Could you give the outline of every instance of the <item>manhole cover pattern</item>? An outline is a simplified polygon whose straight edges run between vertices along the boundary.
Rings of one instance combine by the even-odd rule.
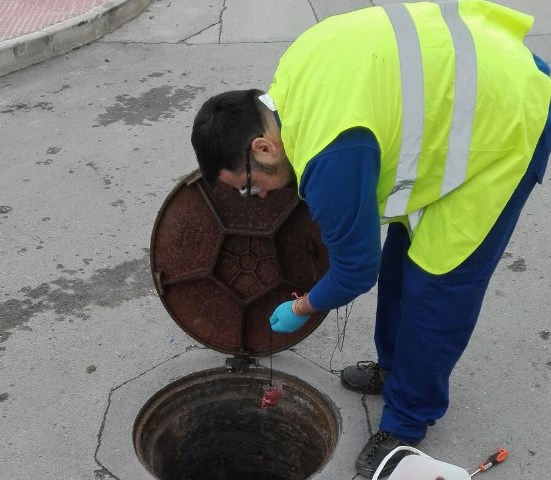
[[[151,247],[151,266],[156,288],[167,310],[182,329],[204,345],[221,352],[242,355],[261,355],[284,350],[298,343],[311,333],[326,316],[326,312],[316,313],[299,331],[292,334],[276,334],[271,331],[268,318],[281,302],[292,299],[292,293],[304,294],[322,277],[328,267],[328,257],[317,226],[312,220],[305,204],[298,199],[295,187],[272,192],[264,199],[258,197],[244,198],[233,188],[221,183],[214,188],[209,187],[201,178],[199,172],[192,172],[170,194],[159,211],[152,234]]]

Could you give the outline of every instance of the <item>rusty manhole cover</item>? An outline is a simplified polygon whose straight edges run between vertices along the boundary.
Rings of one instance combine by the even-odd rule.
[[[287,188],[269,193],[265,199],[258,197],[244,198],[233,188],[221,183],[214,188],[209,187],[198,172],[192,172],[169,195],[158,214],[151,239],[151,265],[157,291],[169,313],[182,329],[204,345],[221,352],[242,355],[262,355],[287,349],[307,337],[325,318],[326,312],[318,312],[298,331],[292,334],[276,334],[271,331],[269,317],[277,305],[292,298],[292,293],[304,294],[322,277],[328,267],[328,257],[317,226],[312,220],[306,205],[297,196],[296,188]]]

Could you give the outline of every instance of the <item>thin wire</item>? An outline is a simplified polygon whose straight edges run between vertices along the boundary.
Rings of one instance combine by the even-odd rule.
[[[332,364],[335,353],[338,348],[341,353],[344,347],[344,342],[346,335],[346,329],[350,314],[351,314],[355,299],[350,304],[345,306],[345,316],[344,325],[341,333],[339,322],[339,311],[338,307],[336,311],[337,321],[337,341],[331,355],[330,360],[330,372],[336,374],[340,374],[340,370],[333,370]]]
[[[273,364],[272,343],[272,331],[270,326],[269,333],[269,348],[270,354],[269,352],[270,362],[270,377],[269,386],[273,388]],[[266,393],[265,385],[261,385],[260,387],[261,407],[264,397]]]
[[[272,339],[272,330],[270,326],[269,335],[269,339],[270,359],[270,386],[273,386],[273,358]]]

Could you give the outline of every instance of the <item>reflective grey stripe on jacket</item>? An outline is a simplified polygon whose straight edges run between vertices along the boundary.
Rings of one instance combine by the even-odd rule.
[[[388,198],[383,218],[387,219],[405,214],[413,186],[417,178],[417,169],[422,146],[424,119],[424,83],[421,52],[419,38],[415,25],[407,8],[401,4],[383,6],[394,29],[397,41],[401,72],[402,84],[402,136],[397,171],[393,189]],[[476,78],[477,72],[475,48],[471,33],[459,14],[458,1],[438,1],[443,18],[449,29],[455,50],[455,72],[454,101],[452,123],[448,143],[448,150],[441,193],[442,197],[460,185],[465,181],[476,101]],[[413,231],[421,216],[422,210],[409,214],[410,226]]]

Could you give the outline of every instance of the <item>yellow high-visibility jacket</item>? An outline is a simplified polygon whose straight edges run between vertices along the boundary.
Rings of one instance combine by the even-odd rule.
[[[281,120],[281,135],[285,150],[299,181],[309,161],[344,131],[354,127],[365,127],[374,133],[381,151],[381,169],[378,187],[379,212],[383,221],[403,221],[410,227],[412,241],[408,256],[429,273],[442,274],[454,269],[479,246],[491,229],[526,170],[546,120],[551,96],[551,80],[536,67],[532,54],[523,44],[523,38],[534,22],[530,16],[484,0],[459,0],[440,2],[423,2],[373,7],[329,18],[306,31],[289,48],[281,59],[269,91]]]

